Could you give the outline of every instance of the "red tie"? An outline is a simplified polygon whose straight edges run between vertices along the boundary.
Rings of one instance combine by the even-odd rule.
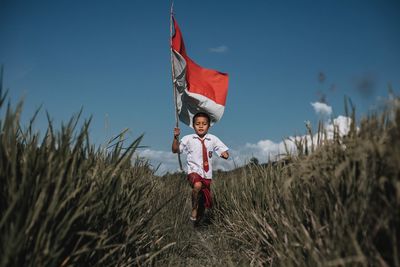
[[[207,151],[204,141],[205,141],[205,139],[203,140],[199,138],[198,138],[202,144],[202,149],[203,163],[203,167],[206,173],[207,171],[208,173],[209,167]]]

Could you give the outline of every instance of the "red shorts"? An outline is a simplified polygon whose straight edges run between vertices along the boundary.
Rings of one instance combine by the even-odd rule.
[[[210,186],[211,188],[212,179],[206,179],[200,176],[199,174],[195,173],[189,173],[187,177],[188,181],[191,183],[192,187],[193,187],[195,183],[200,182],[202,183],[202,189],[201,189],[204,195],[204,203],[206,208],[211,208],[212,206],[212,200],[211,191]]]

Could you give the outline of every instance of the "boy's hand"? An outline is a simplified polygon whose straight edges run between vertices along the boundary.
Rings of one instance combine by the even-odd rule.
[[[225,151],[221,153],[220,157],[226,159],[230,158],[229,157],[229,153],[226,151]]]
[[[175,153],[179,153],[179,140],[180,130],[177,126],[175,129],[174,127],[174,138],[172,144],[172,152]]]
[[[179,137],[180,133],[180,128],[176,128],[178,127],[174,128],[174,137],[177,138]]]

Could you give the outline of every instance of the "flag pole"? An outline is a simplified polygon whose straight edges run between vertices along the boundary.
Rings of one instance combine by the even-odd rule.
[[[173,63],[172,38],[173,37],[172,32],[173,23],[172,19],[173,15],[173,4],[174,4],[173,0],[171,1],[170,18],[170,50],[171,68],[172,86],[174,99],[175,113],[175,127],[178,128],[179,126],[178,112],[177,101],[177,95],[175,87],[175,76],[173,67]],[[183,172],[182,162],[181,159],[180,155],[180,151],[179,150],[177,154],[179,165],[180,171]]]

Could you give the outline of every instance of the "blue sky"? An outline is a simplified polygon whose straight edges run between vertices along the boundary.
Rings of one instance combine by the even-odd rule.
[[[398,96],[400,89],[400,2],[394,0],[280,1],[178,1],[174,3],[176,18],[181,28],[189,56],[202,66],[229,73],[230,83],[224,118],[210,130],[223,140],[235,153],[267,140],[275,144],[288,136],[305,134],[305,121],[316,124],[319,118],[311,104],[323,100],[332,108],[332,119],[344,113],[343,97],[348,95],[355,104],[359,115],[365,114],[387,96],[389,82]],[[83,106],[83,118],[93,117],[91,132],[92,141],[100,145],[112,136],[129,127],[131,140],[145,132],[142,145],[148,146],[147,156],[158,155],[155,160],[163,161],[163,157],[171,161],[167,168],[174,168],[174,160],[169,153],[175,121],[173,103],[169,46],[169,1],[122,0],[118,1],[40,1],[0,0],[0,62],[4,67],[4,82],[13,103],[25,98],[23,120],[27,121],[38,106],[43,106],[36,124],[37,129],[43,132],[46,125],[46,110],[56,123],[66,121]],[[191,133],[191,129],[182,124],[182,134]],[[247,149],[248,156],[257,153]]]

